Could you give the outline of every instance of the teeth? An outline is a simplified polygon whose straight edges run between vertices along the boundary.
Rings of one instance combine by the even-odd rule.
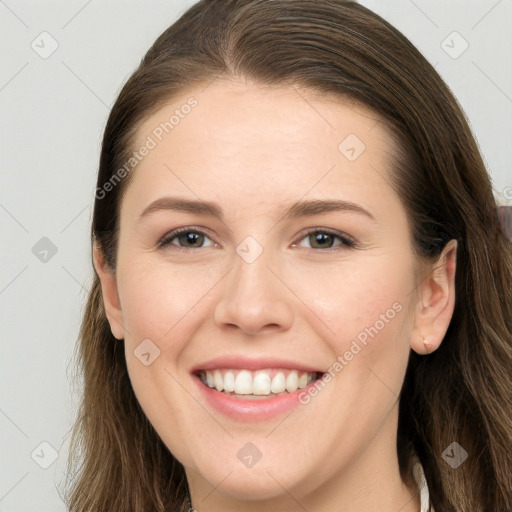
[[[225,373],[224,380],[224,387],[225,391],[229,392],[233,392],[235,389],[235,380],[233,372],[229,371]]]
[[[290,372],[290,373],[286,379],[286,388],[288,392],[293,392],[297,390],[298,388],[298,377],[297,372]]]
[[[268,374],[261,372],[254,377],[252,385],[252,394],[257,395],[266,395],[270,394],[271,386],[271,380]]]
[[[272,394],[292,393],[299,389],[304,388],[316,378],[316,373],[306,372],[300,372],[297,370],[280,370],[270,369],[260,370],[252,372],[248,370],[224,370],[216,369],[212,371],[205,370],[200,373],[201,380],[211,388],[231,394],[241,395],[260,396],[268,396]]]
[[[246,370],[242,370],[236,378],[235,383],[235,394],[252,394],[253,388],[252,381],[252,377],[250,372]]]
[[[224,388],[223,380],[221,372],[219,370],[215,370],[213,375],[213,379],[214,385],[217,390],[218,391],[222,391]]]
[[[285,391],[286,387],[286,380],[283,372],[278,372],[274,378],[272,380],[271,385],[271,389],[272,393],[281,393]]]
[[[303,388],[307,386],[308,382],[308,374],[304,373],[302,373],[298,379],[298,388],[302,389]]]

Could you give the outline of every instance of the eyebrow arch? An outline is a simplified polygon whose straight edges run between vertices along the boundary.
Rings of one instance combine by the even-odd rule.
[[[347,211],[362,214],[375,221],[374,215],[360,205],[350,202],[342,200],[310,200],[308,201],[298,201],[290,205],[283,213],[282,219],[290,219],[305,216],[312,216],[327,213],[333,211]],[[175,197],[163,197],[156,200],[146,207],[140,215],[139,220],[153,212],[170,210],[188,213],[192,213],[209,215],[221,220],[224,218],[222,208],[215,203],[211,202]]]

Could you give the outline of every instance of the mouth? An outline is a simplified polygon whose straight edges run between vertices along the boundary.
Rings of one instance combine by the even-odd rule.
[[[209,369],[200,369],[192,372],[206,386],[215,391],[231,397],[246,400],[260,400],[269,399],[284,395],[288,395],[305,388],[317,380],[323,377],[324,373],[319,371],[302,371],[297,369],[281,368],[270,368],[254,370],[246,369],[214,368]]]

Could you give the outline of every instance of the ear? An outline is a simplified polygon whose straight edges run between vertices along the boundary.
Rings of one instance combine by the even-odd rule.
[[[430,271],[427,277],[421,284],[418,290],[415,311],[414,327],[411,338],[411,348],[419,354],[428,354],[438,349],[448,329],[453,314],[455,302],[455,277],[456,267],[457,241],[453,238],[446,245],[438,259]]]
[[[121,307],[119,298],[115,271],[112,270],[105,260],[104,253],[100,248],[96,241],[93,242],[93,261],[94,267],[99,277],[101,285],[103,301],[107,318],[113,335],[116,339],[120,340],[124,339],[124,325]]]

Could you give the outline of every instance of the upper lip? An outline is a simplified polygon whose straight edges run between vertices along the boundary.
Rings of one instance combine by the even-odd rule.
[[[225,369],[240,369],[255,370],[275,368],[276,369],[293,369],[305,372],[317,372],[324,373],[324,371],[307,364],[287,359],[278,358],[274,356],[260,356],[251,358],[241,354],[230,354],[213,358],[203,362],[195,366],[191,369],[191,373],[197,372],[202,370]]]

